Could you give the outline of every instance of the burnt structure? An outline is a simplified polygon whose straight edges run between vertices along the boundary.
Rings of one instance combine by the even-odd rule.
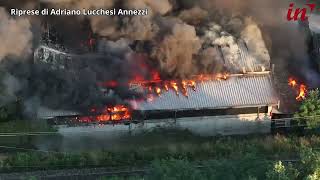
[[[215,78],[203,80],[199,79],[194,79],[194,85],[183,88],[183,93],[173,86],[166,88],[166,91],[158,89],[154,92],[150,93],[150,89],[146,89],[143,84],[138,81],[129,84],[130,91],[146,95],[144,98],[126,100],[126,111],[116,110],[112,112],[96,111],[88,111],[88,113],[67,111],[61,111],[51,110],[45,107],[38,110],[37,117],[41,119],[46,119],[51,123],[56,125],[111,124],[124,124],[128,125],[132,122],[141,128],[157,125],[163,125],[168,123],[178,127],[199,129],[206,134],[234,134],[256,132],[266,132],[270,131],[271,115],[272,108],[278,107],[279,102],[273,87],[273,82],[270,64],[266,64],[266,61],[257,60],[248,47],[244,40],[237,39],[234,48],[237,51],[232,54],[228,51],[226,51],[224,46],[213,46],[216,52],[220,53],[222,64],[226,67],[237,67],[231,70],[231,74],[224,75],[224,77],[219,79]],[[46,31],[42,45],[37,48],[34,53],[34,61],[38,64],[43,64],[52,69],[60,69],[71,71],[77,69],[77,62],[88,59],[87,57],[95,57],[104,56],[108,55],[93,48],[80,54],[68,51],[63,47],[55,45],[59,38],[51,38],[49,27]],[[131,46],[138,50],[149,51],[142,45],[149,46],[145,44],[146,43],[134,41]],[[91,34],[86,47],[92,47],[98,41]],[[112,87],[101,87],[101,91],[110,92],[118,82],[113,82]],[[271,59],[266,51],[264,58]],[[113,94],[111,93],[106,93],[107,96]],[[47,39],[54,39],[54,42]],[[55,34],[52,29],[51,33]]]
[[[131,104],[134,109],[140,113],[140,118],[145,119],[181,118],[182,117],[213,116],[236,115],[242,114],[263,113],[270,113],[270,107],[278,104],[277,98],[273,88],[271,76],[269,72],[263,72],[261,73],[255,73],[231,75],[226,80],[211,80],[197,83],[195,90],[188,88],[188,96],[184,96],[183,94],[177,94],[174,90],[170,90],[150,100],[139,102],[133,101]]]

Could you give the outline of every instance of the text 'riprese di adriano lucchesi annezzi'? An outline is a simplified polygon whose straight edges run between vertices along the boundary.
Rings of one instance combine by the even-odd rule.
[[[49,9],[40,9],[42,10],[34,9],[16,9],[12,8],[14,9],[10,9],[10,14],[13,16],[82,16],[133,16],[147,16],[148,14],[148,9],[118,9],[114,8],[112,9],[81,9],[57,9],[53,8]]]

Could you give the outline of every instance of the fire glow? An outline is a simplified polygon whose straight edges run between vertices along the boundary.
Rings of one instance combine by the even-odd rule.
[[[95,122],[103,123],[104,122],[115,122],[125,120],[129,120],[131,119],[131,115],[130,111],[128,107],[124,105],[116,105],[116,106],[104,108],[101,113],[98,114],[100,115],[94,115],[90,116],[80,117],[79,121],[88,123]],[[95,113],[97,110],[93,108],[92,110],[91,108],[91,113]]]
[[[144,87],[148,86],[149,90],[149,94],[154,94],[154,93],[159,96],[161,96],[163,92],[168,92],[171,88],[174,92],[175,90],[176,95],[178,95],[181,93],[185,96],[186,96],[187,98],[188,94],[187,88],[189,87],[196,91],[196,81],[194,80],[187,80],[175,81],[171,80],[173,81],[165,81],[153,84],[152,83],[150,84],[147,83],[142,85]]]
[[[169,90],[173,90],[177,96],[181,93],[183,96],[188,97],[188,88],[190,88],[194,91],[196,91],[196,87],[198,83],[202,83],[206,81],[213,80],[226,80],[229,78],[229,74],[202,75],[192,76],[192,78],[183,80],[161,80],[159,73],[152,73],[152,80],[146,80],[140,76],[135,77],[134,80],[130,81],[129,85],[133,84],[137,84],[146,90],[147,94],[147,100],[152,102],[155,98],[155,96],[161,97],[162,93],[168,92]],[[131,120],[131,114],[130,110],[127,106],[121,105],[115,105],[117,106],[108,107],[99,112],[99,115],[95,115],[82,117],[79,117],[79,122],[85,123],[100,122],[98,123],[115,122],[119,122],[125,120]],[[99,83],[100,86],[104,86],[106,87],[113,88],[117,87],[120,83],[113,81]],[[91,109],[91,113],[97,114],[97,110],[95,108]]]
[[[295,79],[291,78],[289,78],[289,80],[288,85],[292,87],[293,88],[295,88],[297,85],[297,81]]]
[[[188,97],[188,88],[190,88],[194,91],[196,91],[196,86],[198,83],[202,83],[206,81],[213,80],[226,80],[230,77],[229,76],[228,74],[218,74],[214,75],[203,75],[191,76],[193,77],[189,79],[179,80],[162,80],[159,78],[152,80],[145,80],[131,81],[130,84],[137,84],[141,85],[144,89],[146,89],[149,95],[155,94],[156,95],[160,97],[162,93],[167,92],[171,89],[175,92],[177,96],[181,94],[186,97]],[[150,95],[149,97],[149,102],[151,98],[152,99]]]
[[[305,85],[301,84],[299,90],[299,94],[296,98],[296,100],[302,100],[306,98],[307,88]]]
[[[298,81],[293,78],[289,78],[288,85],[294,89],[298,90],[297,91],[297,95],[296,99],[297,101],[301,101],[305,99],[306,98],[307,90],[307,86],[301,83],[300,85],[296,82]]]

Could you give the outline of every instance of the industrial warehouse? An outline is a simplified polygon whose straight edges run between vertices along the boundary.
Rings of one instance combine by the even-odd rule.
[[[183,95],[177,96],[174,90],[169,90],[153,100],[141,103],[134,103],[133,105],[140,114],[140,119],[150,120],[150,126],[157,121],[166,121],[173,124],[178,127],[184,129],[188,129],[199,134],[206,135],[212,135],[219,134],[223,135],[234,134],[241,134],[263,132],[269,132],[270,130],[272,108],[277,108],[278,102],[272,84],[271,75],[267,72],[259,74],[235,75],[225,80],[214,80],[200,83],[195,91],[189,89],[188,97],[184,97]],[[148,127],[148,120],[146,124]]]
[[[320,28],[319,1],[238,0],[29,0],[0,0],[0,180],[83,180],[225,180],[320,180]]]
[[[132,100],[128,101],[130,108],[114,112],[104,111],[106,115],[93,115],[86,116],[75,112],[61,111],[55,111],[47,109],[39,109],[37,117],[41,119],[47,119],[51,124],[62,125],[77,126],[83,124],[111,124],[115,126],[105,126],[106,129],[124,132],[135,131],[139,131],[156,127],[162,127],[187,129],[201,135],[215,135],[219,134],[223,135],[257,133],[265,133],[270,132],[271,126],[271,113],[272,109],[277,109],[279,105],[279,101],[274,88],[272,74],[269,70],[272,65],[258,64],[253,64],[255,61],[249,53],[244,41],[239,41],[238,64],[241,67],[239,73],[194,76],[192,86],[189,81],[175,82],[171,81],[162,87],[151,82],[152,85],[147,85],[143,82],[136,81],[130,83],[130,89],[147,95],[147,98],[143,100]],[[73,56],[79,56],[69,54],[41,45],[35,53],[35,57],[37,63],[49,63],[52,68],[65,68],[65,61],[72,61]],[[226,64],[231,63],[225,59]]]

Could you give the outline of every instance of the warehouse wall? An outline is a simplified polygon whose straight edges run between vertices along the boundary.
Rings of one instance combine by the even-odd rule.
[[[208,116],[200,117],[180,118],[175,120],[173,119],[165,119],[160,121],[151,120],[147,121],[142,125],[134,125],[132,128],[132,132],[138,132],[142,130],[146,130],[151,129],[157,127],[173,127],[181,129],[187,129],[196,134],[205,136],[222,135],[244,134],[257,133],[266,133],[270,132],[271,121],[269,116],[264,116],[259,119],[257,118],[257,114],[243,114],[245,115],[225,116]]]
[[[174,119],[150,120],[144,121],[144,123],[127,125],[122,124],[111,126],[113,125],[104,125],[72,127],[64,126],[59,126],[59,132],[62,137],[61,141],[57,142],[46,140],[45,142],[41,142],[39,148],[57,149],[62,148],[66,151],[70,150],[74,151],[76,149],[82,150],[100,148],[102,146],[106,148],[111,148],[129,134],[129,133],[134,134],[144,131],[152,130],[153,128],[160,127],[187,129],[195,133],[203,136],[224,135],[246,134],[255,133],[270,133],[271,121],[269,114],[272,108],[269,108],[269,113],[259,113],[259,120],[257,113],[253,114],[234,115],[224,116],[216,116],[194,117]]]
[[[147,120],[143,123],[127,125],[122,124],[114,125],[93,126],[83,127],[76,127],[60,126],[59,131],[62,135],[66,135],[67,138],[71,134],[79,134],[79,136],[89,134],[93,136],[97,133],[101,138],[101,133],[103,133],[103,138],[112,138],[120,136],[124,134],[133,133],[133,134],[141,132],[141,131],[150,130],[157,127],[165,127],[172,128],[187,129],[197,134],[205,136],[220,135],[242,134],[259,133],[266,133],[270,132],[271,122],[271,117],[269,116],[270,108],[268,113],[260,113],[258,118],[258,113],[250,114],[235,115],[221,116],[213,116],[193,117],[181,118],[173,119],[175,118],[156,120]]]

